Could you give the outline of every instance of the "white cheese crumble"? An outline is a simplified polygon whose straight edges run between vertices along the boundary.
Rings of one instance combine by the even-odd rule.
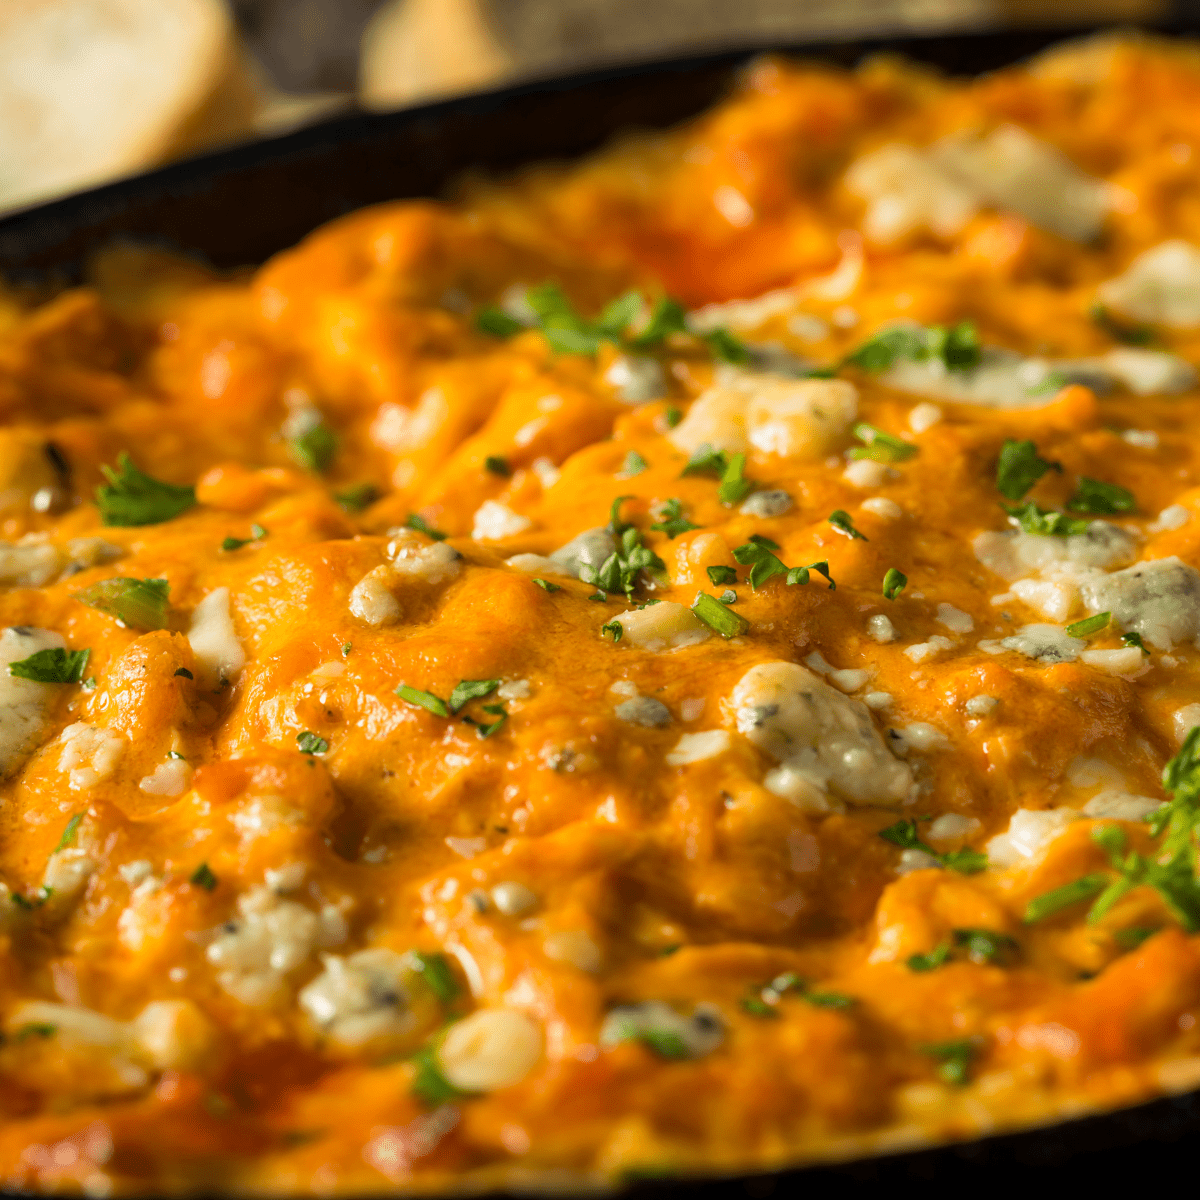
[[[1083,639],[1071,637],[1059,626],[1047,624],[1031,624],[1023,627],[1013,635],[997,641],[987,640],[978,642],[978,648],[986,653],[995,654],[1011,651],[1046,664],[1055,664],[1074,661],[1087,644]]]
[[[899,519],[903,515],[903,511],[895,501],[885,497],[872,497],[863,501],[861,507],[865,510],[884,519],[891,520]]]
[[[11,675],[8,668],[12,663],[21,661],[42,650],[66,647],[65,640],[57,633],[25,626],[6,627],[0,634],[0,778],[10,774],[26,759],[47,732],[50,714],[61,692],[57,685],[40,683]]]
[[[424,543],[414,532],[403,530],[396,534],[386,548],[393,573],[399,578],[436,586],[456,578],[462,570],[462,555],[444,542]]]
[[[849,463],[843,472],[843,478],[856,487],[865,489],[881,487],[889,476],[889,469],[886,464],[867,459],[860,459]]]
[[[582,567],[586,566],[598,570],[607,558],[615,552],[616,544],[611,533],[605,527],[598,527],[582,532],[551,555],[550,559],[555,563],[568,575],[579,578]]]
[[[493,500],[486,500],[475,513],[473,527],[471,536],[473,540],[499,540],[519,534],[530,528],[532,524],[530,519],[516,513],[500,502]]]
[[[1115,649],[1093,649],[1081,651],[1080,661],[1085,665],[1112,675],[1127,677],[1143,674],[1149,667],[1140,648],[1136,647]]]
[[[66,726],[61,735],[61,749],[58,762],[59,770],[67,774],[70,788],[75,791],[90,789],[113,775],[127,743],[123,736],[106,729],[79,722]]]
[[[893,697],[890,693],[882,691],[873,691],[863,695],[863,701],[872,711],[883,711],[889,708],[893,703]]]
[[[1122,274],[1101,284],[1097,294],[1102,303],[1121,315],[1140,322],[1184,328],[1200,325],[1200,249],[1183,239],[1171,239],[1145,251],[1132,261]]]
[[[773,662],[753,666],[735,686],[731,699],[738,731],[786,769],[786,776],[769,772],[763,783],[768,790],[785,789],[787,799],[798,799],[797,781],[818,800],[830,792],[853,803],[894,807],[907,800],[913,783],[910,768],[891,754],[873,724],[867,706],[833,689],[803,667],[793,663]]]
[[[1159,447],[1159,435],[1155,431],[1128,429],[1121,433],[1121,437],[1126,443],[1142,449],[1155,450]]]
[[[953,643],[949,638],[934,634],[926,642],[913,644],[905,648],[903,652],[913,663],[920,663],[937,654],[953,648]]]
[[[897,753],[905,757],[914,750],[920,753],[936,750],[943,750],[949,748],[950,742],[942,732],[933,725],[923,722],[915,722],[905,727],[889,729],[889,739]]]
[[[666,764],[672,766],[682,766],[716,757],[730,749],[732,743],[729,733],[724,730],[710,730],[682,735],[676,745],[666,756]]]
[[[1161,511],[1156,519],[1147,525],[1147,532],[1154,533],[1173,531],[1180,528],[1187,523],[1191,515],[1190,511],[1186,506],[1179,504],[1174,504]]]
[[[829,672],[829,681],[840,690],[847,693],[852,693],[859,690],[869,682],[871,674],[868,670],[860,669],[840,669]]]
[[[543,1041],[541,1027],[533,1018],[522,1012],[507,1008],[484,1008],[451,1025],[436,1055],[443,1074],[449,1083],[463,1092],[476,1093],[494,1091],[514,1085],[526,1077],[541,1057]]]
[[[763,518],[771,518],[779,516],[793,508],[793,500],[785,490],[764,490],[753,494],[740,506],[739,512],[745,515]]]
[[[180,795],[187,790],[190,781],[191,769],[187,762],[181,759],[171,759],[157,765],[152,773],[139,781],[140,790],[149,795],[157,795],[172,797]]]
[[[622,614],[615,618],[624,631],[622,640],[637,648],[653,652],[678,649],[704,641],[712,635],[712,630],[697,618],[688,606],[674,602],[666,601]]]
[[[603,965],[603,953],[586,929],[557,931],[549,934],[544,938],[542,946],[543,952],[549,959],[570,965],[581,971],[591,974],[599,973]]]
[[[1122,629],[1139,633],[1148,643],[1161,650],[1170,651],[1177,642],[1194,641],[1200,636],[1200,572],[1173,556],[1139,564],[1111,574],[1090,577],[1081,584],[1081,595],[1090,612],[1111,611],[1114,620]]]
[[[335,1043],[347,1047],[357,1047],[386,1040],[402,1039],[413,1032],[420,1022],[411,1005],[411,989],[417,976],[403,955],[387,948],[371,948],[346,956],[322,955],[323,971],[299,992],[298,1003],[316,1026]]]
[[[41,587],[58,575],[62,564],[62,556],[58,548],[48,541],[14,543],[0,541],[0,584],[21,587]]]
[[[974,717],[981,717],[986,716],[993,712],[999,705],[999,700],[995,697],[984,695],[979,695],[966,700],[965,708],[968,714]]]
[[[660,363],[653,357],[641,355],[618,354],[605,373],[604,378],[616,391],[619,399],[633,406],[664,397],[667,392],[666,375]]]
[[[228,587],[219,587],[210,592],[194,609],[187,636],[206,684],[211,685],[234,678],[245,664],[246,656],[237,635],[230,611],[230,593]]]
[[[975,626],[973,618],[965,612],[948,603],[938,603],[935,620],[954,633],[967,633],[973,631]]]
[[[1080,813],[1067,806],[1044,810],[1017,809],[1011,818],[1007,831],[994,837],[987,842],[985,849],[991,866],[1003,869],[1031,860],[1041,852],[1071,824],[1080,818]]]
[[[877,642],[883,644],[893,641],[897,635],[895,628],[890,618],[883,614],[874,614],[866,621],[868,635]]]
[[[1083,807],[1082,812],[1086,817],[1113,819],[1138,822],[1160,807],[1162,802],[1148,797],[1117,790],[1105,790],[1092,797]]]
[[[982,827],[981,822],[975,818],[953,813],[947,813],[936,818],[928,827],[926,835],[930,841],[947,841],[965,839],[974,836]]]
[[[492,902],[500,913],[506,916],[521,916],[535,908],[538,903],[538,895],[525,885],[516,881],[503,881],[492,888],[490,893]]]
[[[1192,728],[1200,725],[1200,703],[1194,703],[1182,707],[1173,713],[1173,726],[1175,735],[1178,742],[1182,743]]]
[[[661,728],[671,724],[671,714],[669,709],[659,701],[649,697],[638,696],[619,703],[613,711],[619,719],[628,723],[653,728]]]
[[[349,598],[349,607],[351,614],[371,627],[377,628],[397,622],[402,614],[401,604],[388,588],[393,574],[388,566],[384,565],[375,568],[366,574],[351,591]]]
[[[923,402],[913,407],[909,414],[909,425],[913,433],[921,434],[941,421],[944,414],[942,409],[936,405],[927,402]]]

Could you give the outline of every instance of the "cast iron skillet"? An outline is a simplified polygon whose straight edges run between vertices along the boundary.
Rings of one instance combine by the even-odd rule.
[[[628,127],[666,127],[704,109],[725,94],[734,69],[762,46],[712,56],[593,72],[388,114],[346,116],[279,138],[206,155],[0,219],[0,273],[12,280],[71,282],[93,250],[112,239],[151,241],[198,255],[221,268],[261,262],[326,221],[364,205],[395,198],[437,195],[464,170],[504,171],[540,159],[579,156]],[[1102,1195],[1132,1182],[1162,1186],[1169,1177],[1194,1178],[1196,1149],[1200,1148],[1200,1092],[1041,1129],[905,1154],[736,1179],[635,1180],[630,1194],[640,1200],[724,1200],[798,1194],[864,1195],[899,1185],[967,1190],[1015,1187],[1095,1188]],[[1012,63],[1064,37],[1090,31],[1057,29],[807,45],[784,48],[847,67],[877,49],[893,50],[956,74],[973,74]],[[1166,32],[1200,30],[1200,3],[1179,4]]]

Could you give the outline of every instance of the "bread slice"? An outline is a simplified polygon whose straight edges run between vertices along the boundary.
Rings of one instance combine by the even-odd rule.
[[[251,131],[258,102],[228,9],[222,0],[10,0],[0,5],[0,210],[21,206],[136,171],[201,146],[241,136]]]

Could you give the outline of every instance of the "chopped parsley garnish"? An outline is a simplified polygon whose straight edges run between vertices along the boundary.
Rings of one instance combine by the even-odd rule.
[[[524,323],[495,306],[490,306],[478,311],[475,320],[475,325],[480,331],[495,337],[506,338],[513,336],[523,331],[527,328]]]
[[[1113,514],[1131,512],[1137,508],[1136,499],[1130,491],[1117,485],[1096,480],[1081,476],[1078,480],[1076,493],[1066,504],[1071,511],[1099,514]]]
[[[623,625],[617,620],[613,620],[601,626],[601,636],[607,634],[611,635],[614,644],[620,641],[624,633]]]
[[[710,566],[705,569],[711,583],[715,586],[730,584],[736,584],[738,581],[736,568],[722,565],[720,566]]]
[[[1113,935],[1114,941],[1124,949],[1136,949],[1152,936],[1160,930],[1158,928],[1150,927],[1135,927],[1114,931]]]
[[[1043,509],[1033,501],[1029,501],[1022,505],[1003,505],[1011,520],[1027,533],[1043,536],[1073,536],[1085,533],[1090,525],[1090,521],[1082,518],[1073,518],[1060,511]]]
[[[1032,900],[1027,904],[1023,919],[1026,924],[1037,923],[1083,900],[1089,899],[1106,889],[1108,877],[1101,873],[1093,873],[1042,894]]]
[[[918,972],[928,972],[934,970],[943,965],[948,961],[951,951],[951,944],[944,941],[927,954],[914,954],[908,957],[906,964],[911,971]]]
[[[470,701],[488,696],[499,687],[501,680],[497,678],[481,680],[461,680],[452,691],[447,704],[450,714],[456,714]]]
[[[26,659],[11,663],[8,668],[10,675],[39,683],[60,684],[81,683],[91,649],[75,651],[58,648],[49,648],[38,651]]]
[[[580,579],[600,589],[590,598],[604,601],[607,594],[622,592],[631,600],[640,572],[645,571],[656,578],[666,579],[666,567],[662,559],[642,543],[639,530],[619,520],[619,509],[622,502],[630,497],[621,495],[612,502],[609,530],[620,540],[617,549],[597,568],[584,563],[580,568]]]
[[[501,704],[482,705],[482,711],[498,718],[492,722],[480,721],[466,715],[461,718],[464,722],[475,727],[479,738],[486,738],[491,736],[499,730],[507,720],[508,716],[507,712]]]
[[[415,1069],[410,1089],[413,1096],[430,1107],[438,1107],[460,1098],[464,1095],[446,1079],[437,1061],[434,1048],[426,1046],[419,1051],[410,1059]]]
[[[352,651],[352,643],[344,643],[341,648],[341,653],[343,657],[348,657]]]
[[[969,959],[978,964],[1005,962],[1018,948],[1018,944],[1012,937],[994,931],[982,929],[955,929],[953,933],[955,945],[966,950]]]
[[[619,473],[625,477],[632,477],[642,473],[648,469],[648,464],[642,455],[634,450],[630,450],[624,459]]]
[[[673,539],[681,534],[701,527],[682,516],[682,502],[677,498],[670,498],[662,504],[659,519],[649,527],[653,530],[666,533],[669,539]]]
[[[885,574],[882,586],[882,595],[890,601],[895,600],[905,588],[908,581],[907,576],[896,568],[889,568]]]
[[[736,591],[732,589],[728,589],[723,592],[719,598],[720,602],[727,605],[735,603],[738,599]]]
[[[138,470],[127,453],[122,452],[118,457],[117,470],[105,465],[100,468],[108,482],[95,490],[102,523],[107,526],[128,527],[161,523],[173,519],[196,504],[195,487],[169,484],[155,479]]]
[[[53,854],[63,850],[72,844],[76,836],[78,828],[84,816],[84,812],[78,812],[71,817],[64,829],[59,841],[52,852]]]
[[[548,593],[554,593],[562,590],[561,586],[539,577],[535,577],[531,580],[535,585]]]
[[[300,752],[307,755],[324,755],[329,749],[329,742],[324,738],[310,731],[305,731],[297,735],[297,744]]]
[[[484,462],[485,470],[490,473],[505,478],[512,476],[512,470],[509,464],[505,458],[501,456],[486,456]]]
[[[849,450],[849,458],[857,460],[865,459],[883,463],[888,463],[905,461],[918,453],[918,447],[866,423],[858,423],[853,430],[854,436],[866,444]]]
[[[37,1022],[32,1022],[20,1026],[15,1032],[15,1040],[19,1043],[27,1040],[32,1037],[48,1039],[56,1035],[58,1028],[55,1024]]]
[[[420,973],[421,978],[443,1005],[449,1005],[460,995],[461,989],[445,954],[414,951],[408,957],[413,968]]]
[[[939,1062],[938,1075],[946,1083],[957,1086],[963,1085],[968,1082],[970,1066],[978,1052],[978,1043],[972,1039],[964,1039],[938,1043],[926,1044],[920,1047],[921,1052]]]
[[[1150,651],[1145,645],[1141,634],[1134,632],[1126,632],[1121,635],[1121,640],[1124,645],[1130,647],[1136,647],[1140,649],[1144,656],[1150,656]]]
[[[719,600],[707,593],[698,592],[692,606],[692,611],[696,617],[711,629],[727,639],[742,635],[749,629],[749,622],[739,614],[731,610]]]
[[[630,343],[636,348],[643,349],[661,344],[665,338],[674,333],[687,333],[686,312],[679,302],[669,297],[661,297],[654,303],[647,326]]]
[[[331,429],[322,421],[311,426],[302,433],[288,441],[288,448],[296,462],[307,470],[316,473],[321,473],[330,465],[337,449],[337,440]]]
[[[253,524],[251,528],[252,537],[241,539],[230,536],[225,538],[221,545],[221,550],[227,552],[238,550],[254,541],[260,541],[268,536],[269,531],[259,524]]]
[[[809,572],[815,570],[829,581],[830,590],[836,590],[836,585],[830,575],[828,561],[814,562],[802,567],[789,568],[772,552],[779,549],[778,544],[760,535],[752,535],[749,541],[734,549],[733,553],[736,560],[744,565],[752,564],[748,579],[753,591],[775,575],[784,574],[787,586],[804,585],[809,582]]]
[[[1070,637],[1082,638],[1101,631],[1110,623],[1111,613],[1106,611],[1078,621],[1068,625],[1065,631]]]
[[[987,858],[985,854],[968,848],[941,854],[919,838],[916,819],[909,818],[897,821],[879,832],[881,838],[903,849],[919,850],[931,856],[942,866],[964,874],[975,874],[987,867]]]
[[[745,469],[746,457],[745,453],[736,453],[729,459],[722,476],[718,491],[718,498],[723,505],[732,506],[745,499],[756,488],[754,482],[746,478],[744,473]]]
[[[808,982],[794,972],[785,972],[766,984],[752,988],[750,995],[741,1001],[741,1008],[752,1015],[767,1018],[778,1016],[778,1005],[787,994],[794,993],[808,1003],[816,1007],[844,1010],[853,1006],[856,998],[840,993],[809,990]]]
[[[664,413],[664,422],[668,428],[673,428],[678,425],[683,418],[683,411],[676,407],[671,406],[666,409]]]
[[[201,863],[189,878],[191,883],[211,892],[215,889],[218,883],[218,878],[212,871],[207,863]]]
[[[362,512],[380,497],[380,490],[373,484],[368,482],[356,485],[343,491],[334,493],[334,498],[341,507],[349,512]]]
[[[1094,324],[1114,339],[1128,345],[1143,346],[1150,344],[1155,338],[1154,330],[1147,326],[1131,324],[1117,319],[1113,316],[1105,305],[1098,301],[1091,305],[1088,314]]]
[[[997,466],[996,487],[1008,500],[1015,502],[1022,500],[1031,487],[1049,470],[1053,469],[1061,474],[1062,468],[1060,463],[1043,459],[1038,455],[1035,443],[1028,440],[1022,441],[1007,439],[1002,446]]]
[[[430,692],[421,691],[406,684],[400,684],[394,693],[401,699],[410,704],[424,708],[436,716],[445,718],[451,716],[445,701]]]
[[[852,539],[867,541],[870,540],[855,528],[851,517],[843,510],[835,510],[828,518],[828,522],[839,532]]]
[[[447,538],[448,534],[430,527],[426,520],[418,514],[409,512],[404,524],[409,528],[422,533],[436,541],[441,541]]]
[[[735,365],[743,365],[749,361],[750,355],[747,346],[725,328],[719,328],[700,336],[701,340],[706,344],[716,359]]]
[[[939,359],[949,370],[967,370],[979,364],[981,350],[977,329],[972,321],[964,320],[949,328],[938,326],[926,327],[903,325],[881,331],[844,358],[843,363],[870,372],[882,372],[901,360],[924,361]]]
[[[692,454],[681,473],[681,477],[697,474],[711,474],[721,478],[730,465],[723,451],[716,450],[708,443],[702,443]]]
[[[167,600],[169,593],[169,582],[165,579],[139,579],[127,577],[114,577],[91,585],[73,596],[80,602],[117,619],[130,628],[145,631],[157,630],[166,627]]]

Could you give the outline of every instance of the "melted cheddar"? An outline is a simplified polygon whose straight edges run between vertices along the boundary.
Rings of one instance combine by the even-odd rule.
[[[636,1174],[756,1170],[961,1138],[1127,1104],[1200,1081],[1200,889],[1193,869],[1200,714],[1200,388],[1200,59],[1192,48],[1128,40],[1084,43],[969,83],[880,59],[853,73],[763,59],[716,110],[671,133],[631,137],[586,161],[463,186],[452,203],[391,203],[338,220],[258,269],[230,277],[128,246],[98,257],[88,285],[36,302],[14,290],[0,303],[0,653],[0,1180],[6,1188],[111,1192],[223,1189],[299,1193],[616,1182]]]

